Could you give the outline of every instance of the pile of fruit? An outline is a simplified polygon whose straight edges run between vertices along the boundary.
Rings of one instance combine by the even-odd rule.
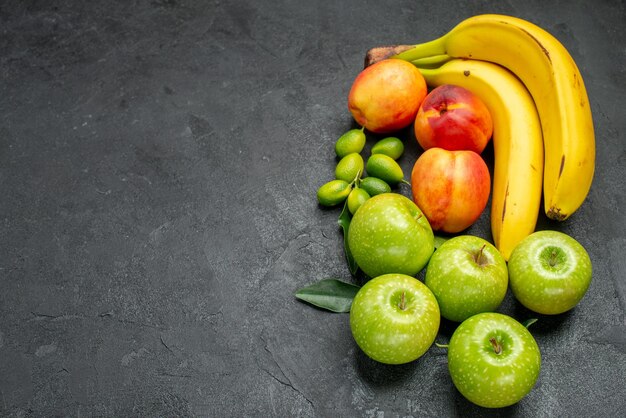
[[[334,144],[338,160],[334,179],[318,188],[317,199],[324,206],[344,205],[338,223],[343,227],[346,257],[353,275],[360,269],[369,280],[361,287],[336,280],[324,280],[297,291],[295,297],[334,312],[349,312],[352,334],[358,346],[372,359],[389,365],[415,361],[434,344],[442,317],[459,323],[448,344],[448,368],[454,385],[468,400],[484,407],[504,407],[518,402],[534,387],[541,369],[540,349],[527,327],[508,315],[496,312],[510,287],[514,297],[525,307],[544,316],[564,313],[578,304],[588,289],[593,272],[588,252],[572,237],[557,231],[535,231],[543,196],[546,217],[556,221],[566,220],[581,206],[591,187],[595,161],[594,129],[589,104],[580,72],[566,49],[550,33],[523,19],[500,15],[480,15],[466,19],[441,38],[418,45],[375,48],[367,52],[366,68],[356,76],[348,97],[348,109],[361,128],[348,131]],[[366,163],[361,155],[366,142],[365,130],[378,135],[391,135],[411,125],[423,151],[415,161],[409,183],[396,160],[405,152],[402,140],[392,135],[375,143]],[[482,237],[463,234],[484,212],[490,196],[491,242]],[[491,139],[494,151],[493,180],[481,154]],[[410,185],[412,199],[392,190],[400,183]],[[424,282],[415,277],[425,268]],[[446,239],[435,236],[436,232],[446,233]]]

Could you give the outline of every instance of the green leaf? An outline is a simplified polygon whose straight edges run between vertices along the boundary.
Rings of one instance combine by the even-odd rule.
[[[444,237],[436,235],[434,237],[434,245],[435,249],[439,248],[441,245],[449,239],[451,238],[447,237]]]
[[[527,329],[536,322],[539,320],[536,318],[530,318],[528,319],[521,324]]]
[[[341,281],[336,279],[323,279],[318,282],[298,290],[295,294],[296,298],[300,299],[313,305],[333,312],[342,313],[346,313],[350,311],[352,301],[360,288],[359,286]]]
[[[340,215],[338,220],[338,224],[340,225],[343,230],[344,242],[344,250],[350,273],[353,275],[357,274],[358,266],[353,257],[348,245],[348,236],[349,226],[351,221],[351,217],[346,200],[346,202]]]

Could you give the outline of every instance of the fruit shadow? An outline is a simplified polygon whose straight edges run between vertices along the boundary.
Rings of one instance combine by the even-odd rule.
[[[523,416],[521,412],[523,411],[520,406],[524,399],[513,405],[507,407],[491,409],[492,408],[486,408],[476,405],[469,401],[454,387],[454,396],[455,416],[466,417],[479,417],[483,418],[494,417],[500,418],[515,417],[519,417]]]
[[[537,320],[528,326],[528,329],[535,337],[547,335],[553,336],[567,331],[571,324],[570,320],[574,309],[564,313],[556,315],[543,315],[530,310],[522,305],[514,296],[509,286],[504,300],[497,310],[497,312],[510,316],[522,324],[526,324],[528,321]]]
[[[360,379],[372,387],[379,388],[387,388],[401,386],[406,382],[412,380],[422,367],[427,367],[423,365],[423,357],[409,363],[398,365],[391,365],[380,363],[370,358],[361,350],[355,345],[355,370]]]
[[[571,318],[575,309],[556,315],[545,315],[534,312],[526,308],[514,298],[511,298],[510,315],[521,323],[531,320],[537,320],[528,326],[529,331],[536,337],[549,336],[553,337],[555,334],[559,334],[566,331],[571,325]]]

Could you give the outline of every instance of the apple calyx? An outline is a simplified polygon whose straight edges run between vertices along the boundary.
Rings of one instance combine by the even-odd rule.
[[[489,340],[493,348],[496,355],[497,355],[501,354],[502,350],[502,345],[497,341],[495,337],[491,337]]]

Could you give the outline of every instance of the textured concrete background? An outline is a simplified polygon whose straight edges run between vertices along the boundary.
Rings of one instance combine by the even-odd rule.
[[[624,222],[626,164],[624,104],[626,100],[626,13],[624,1],[398,1],[392,6],[376,1],[218,1],[168,0],[107,2],[10,0],[0,2],[0,385],[0,416],[299,416],[303,417],[512,416],[616,416],[626,410],[626,236]],[[586,81],[595,119],[598,145],[597,172],[591,193],[581,210],[562,225],[540,219],[539,228],[559,229],[572,235],[588,248],[594,264],[594,279],[586,297],[572,313],[541,319],[532,329],[544,354],[538,386],[521,403],[502,411],[487,411],[471,405],[455,390],[448,375],[445,350],[434,348],[413,364],[391,367],[370,362],[353,343],[346,314],[330,314],[296,301],[294,290],[328,276],[351,281],[343,256],[337,210],[323,210],[316,204],[315,190],[334,175],[334,140],[354,125],[346,107],[347,93],[369,47],[383,44],[421,42],[438,37],[464,18],[484,11],[512,14],[540,24],[559,38],[575,57]],[[402,133],[408,147],[401,164],[408,171],[420,151],[408,131]],[[508,296],[500,310],[522,320],[532,315]],[[490,238],[486,213],[468,232]],[[438,340],[446,343],[454,327],[444,322]]]

